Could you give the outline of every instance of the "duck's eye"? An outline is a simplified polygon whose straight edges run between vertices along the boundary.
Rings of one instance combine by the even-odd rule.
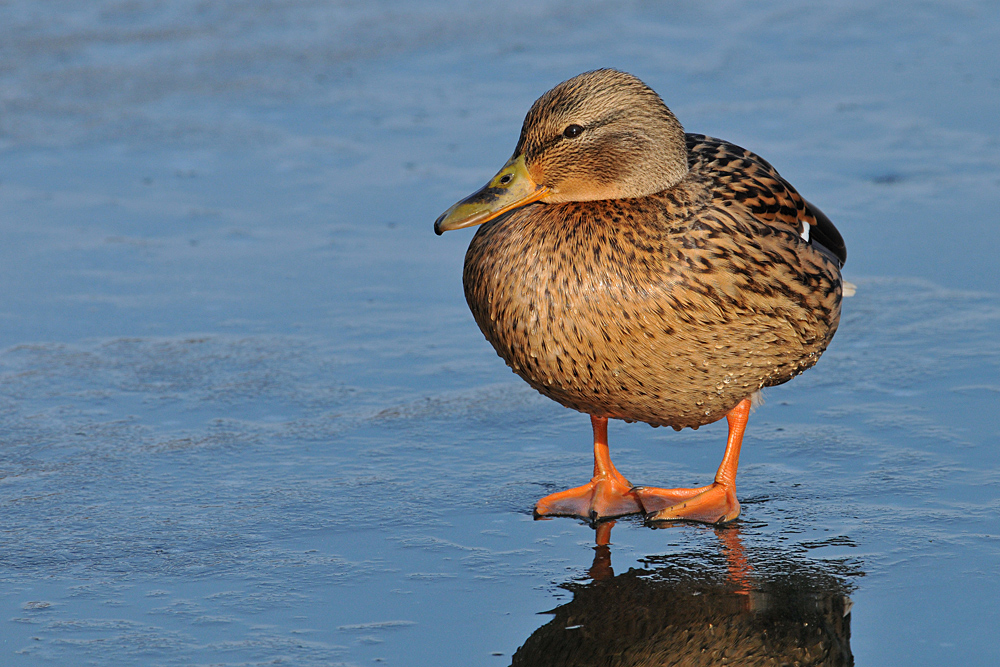
[[[584,129],[582,126],[575,124],[571,124],[565,128],[562,134],[566,138],[574,138],[578,136],[582,133]]]

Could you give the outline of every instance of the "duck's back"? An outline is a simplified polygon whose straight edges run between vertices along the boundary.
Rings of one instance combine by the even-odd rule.
[[[594,415],[682,428],[714,422],[759,388],[782,383],[815,364],[836,330],[840,312],[843,241],[829,220],[810,205],[764,160],[732,144],[698,135],[687,135],[690,172],[679,184],[657,195],[634,199],[528,205],[486,224],[476,233],[466,256],[464,279],[467,301],[482,331],[508,365],[538,391],[572,408]]]

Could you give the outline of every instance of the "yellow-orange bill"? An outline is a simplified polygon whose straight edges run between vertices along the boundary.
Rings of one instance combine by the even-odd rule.
[[[439,236],[443,232],[482,224],[511,210],[539,200],[549,193],[548,188],[537,184],[531,177],[526,167],[523,156],[515,156],[481,189],[455,204],[437,219],[434,226],[435,231]]]

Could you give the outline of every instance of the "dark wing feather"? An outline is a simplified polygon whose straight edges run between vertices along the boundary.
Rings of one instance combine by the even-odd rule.
[[[802,232],[802,224],[810,224],[809,243],[820,252],[841,267],[846,263],[846,246],[842,236],[826,215],[814,205],[805,200],[766,160],[748,150],[722,140],[698,134],[686,134],[689,153],[689,166],[693,169],[709,169],[735,200],[747,206],[757,219],[777,227]]]
[[[847,254],[846,245],[840,233],[826,215],[814,205],[809,202],[805,201],[807,211],[811,213],[815,220],[810,233],[810,243],[814,246],[828,254],[836,256],[842,268],[846,262]]]

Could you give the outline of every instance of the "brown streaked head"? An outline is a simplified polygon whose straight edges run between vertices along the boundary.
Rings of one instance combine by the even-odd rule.
[[[540,97],[527,113],[513,158],[485,187],[449,209],[434,224],[437,233],[483,223],[508,211],[537,201],[550,203],[643,197],[665,190],[680,181],[687,172],[687,153],[683,128],[656,93],[634,76],[611,68],[581,74],[558,85]]]

